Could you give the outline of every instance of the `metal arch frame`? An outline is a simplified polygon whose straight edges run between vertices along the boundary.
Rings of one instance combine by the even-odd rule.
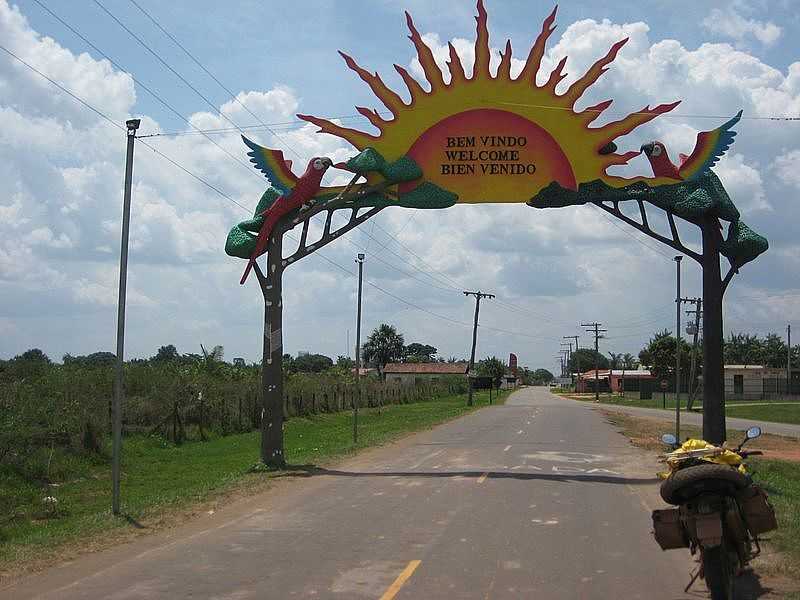
[[[324,247],[380,212],[385,206],[358,206],[373,192],[395,197],[388,182],[372,185],[356,183],[360,176],[356,174],[340,194],[329,200],[320,202],[285,218],[277,224],[269,242],[266,274],[256,262],[254,268],[264,302],[264,328],[262,374],[261,461],[270,468],[286,467],[283,451],[283,423],[284,419],[282,361],[282,273],[288,266]],[[703,240],[703,252],[699,253],[689,248],[681,241],[673,213],[647,200],[637,199],[641,223],[620,211],[620,200],[592,200],[592,204],[652,238],[692,258],[701,265],[703,273],[703,293],[705,309],[703,315],[704,384],[703,388],[704,438],[716,444],[725,440],[724,382],[722,354],[722,298],[737,268],[734,264],[723,279],[719,268],[721,235],[717,218],[710,215],[697,220],[683,220],[700,227]],[[650,226],[644,201],[666,214],[670,229],[670,237],[655,232]],[[302,227],[297,249],[289,256],[283,257],[283,237],[298,226]],[[326,212],[322,236],[309,245],[308,236],[311,219]],[[349,220],[339,228],[332,230],[333,217],[337,211],[350,211]]]
[[[738,273],[739,265],[733,263],[723,279],[720,268],[720,249],[722,238],[719,219],[712,215],[706,215],[697,220],[682,219],[700,228],[702,237],[702,252],[698,253],[682,244],[675,221],[676,214],[647,200],[636,199],[641,217],[641,223],[625,214],[619,208],[620,200],[607,200],[597,199],[593,204],[650,237],[694,259],[701,267],[704,311],[702,315],[703,323],[703,438],[712,443],[721,444],[726,438],[724,385],[723,336],[723,297],[734,275]],[[656,232],[650,227],[645,206],[646,201],[657,209],[665,212],[669,224],[671,237],[667,237]]]
[[[646,210],[644,204],[645,200],[638,199],[636,200],[641,218],[641,223],[623,213],[619,208],[620,200],[605,201],[601,200],[592,203],[593,204],[638,230],[655,239],[690,257],[700,264],[703,265],[703,254],[695,252],[682,243],[675,222],[676,215],[670,211],[657,206],[649,202],[654,208],[661,210],[666,214],[670,228],[671,238],[661,235],[650,228]],[[733,276],[738,273],[738,266],[731,266],[722,281],[724,293]],[[703,223],[693,221],[682,217],[685,221],[703,229]]]

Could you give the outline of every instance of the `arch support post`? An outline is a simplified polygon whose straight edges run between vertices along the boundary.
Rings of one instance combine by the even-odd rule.
[[[282,353],[282,246],[283,230],[276,230],[271,238],[267,258],[267,272],[263,273],[256,262],[254,268],[261,290],[264,302],[264,322],[262,370],[261,452],[261,461],[270,468],[281,469],[286,465],[284,453],[284,433]]]
[[[720,250],[721,234],[717,217],[705,216],[701,225],[703,250],[702,257],[703,309],[703,438],[711,444],[721,444],[726,440],[724,383],[723,336],[723,300],[724,288],[720,270]]]

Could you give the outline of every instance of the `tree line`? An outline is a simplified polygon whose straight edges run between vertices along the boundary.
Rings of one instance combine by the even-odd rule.
[[[567,366],[570,373],[585,372],[594,368],[595,364],[601,369],[625,369],[632,370],[644,365],[657,379],[668,379],[674,375],[676,360],[677,339],[670,330],[664,329],[653,334],[635,358],[630,352],[625,354],[610,352],[606,355],[593,349],[583,348],[573,352]],[[778,334],[770,333],[763,337],[756,334],[738,333],[731,332],[723,343],[723,353],[725,365],[757,365],[774,368],[785,368],[787,364],[788,348],[786,343]],[[701,375],[703,363],[702,350],[702,339],[698,340],[697,349],[685,337],[681,337],[680,344],[681,368],[682,372],[688,374],[693,357],[695,361],[697,375]],[[800,347],[792,346],[792,364],[800,367]]]

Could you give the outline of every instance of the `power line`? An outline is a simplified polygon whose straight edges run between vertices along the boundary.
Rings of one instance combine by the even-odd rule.
[[[132,80],[166,108],[207,139],[224,153],[241,165],[250,173],[257,177],[259,181],[263,181],[262,177],[249,165],[232,154],[226,149],[196,127],[191,122],[187,117],[182,114],[153,90],[134,76],[131,71],[126,69],[107,54],[100,49],[82,34],[54,12],[40,0],[34,0],[39,6],[85,43],[119,70],[128,73]]]
[[[199,67],[210,77],[243,108],[263,126],[286,145],[293,152],[301,159],[301,155],[273,130],[242,102],[239,100],[238,96],[227,87],[212,73],[167,30],[154,18],[135,0],[129,1],[137,8],[160,30],[174,43]],[[217,112],[222,115],[220,111]]]
[[[162,65],[172,73],[209,106],[213,110],[233,126],[238,129],[238,125],[230,118],[222,113],[216,105],[212,102],[201,92],[166,61],[114,14],[99,0],[93,0],[96,5],[102,10],[146,50]]]
[[[173,131],[161,132],[138,136],[136,138],[159,137],[175,137],[187,135],[195,135],[203,133],[210,134],[221,134],[239,132],[246,130],[254,130],[267,129],[277,127],[284,127],[288,130],[298,129],[310,125],[305,121],[295,119],[290,121],[282,121],[258,124],[244,125],[238,127],[234,127],[203,129],[198,129],[194,131]],[[329,120],[339,120],[339,121],[356,119],[366,121],[366,118],[360,115],[351,115],[331,116],[323,117]]]
[[[675,118],[698,119],[730,119],[730,115],[711,115],[695,114],[673,113],[661,113],[658,117]],[[740,120],[773,121],[779,121],[800,122],[800,116],[782,115],[774,116],[741,116]],[[512,106],[536,108],[567,111],[573,111],[572,107],[509,102],[498,101],[498,104]],[[603,114],[607,116],[627,117],[628,116],[653,116],[653,112],[643,112],[637,111],[629,113],[615,112],[605,113],[604,109],[595,109],[589,108],[580,112]]]
[[[48,81],[52,84],[87,108],[95,113],[119,129],[125,131],[125,128],[112,119],[104,113],[70,91],[21,58],[4,46],[0,44],[0,48],[19,62]]]
[[[307,125],[307,121],[297,120],[278,122],[244,126],[237,128],[224,128],[201,130],[207,133],[221,133],[239,131],[239,129],[258,129],[284,125],[289,126],[303,127]],[[659,116],[670,118],[729,119],[731,115],[703,115],[672,113],[665,113]],[[773,121],[800,121],[800,117],[786,116],[764,116],[760,117],[748,116],[742,116],[740,120]],[[355,120],[368,121],[362,114],[349,114],[321,117],[330,120]],[[173,132],[164,132],[138,137],[191,135],[196,132],[175,131]],[[515,104],[521,106],[560,110],[572,110],[568,108],[551,106],[522,104]],[[606,113],[610,116],[625,116],[629,114],[637,115],[641,113]],[[378,116],[392,116],[390,111],[377,111]]]

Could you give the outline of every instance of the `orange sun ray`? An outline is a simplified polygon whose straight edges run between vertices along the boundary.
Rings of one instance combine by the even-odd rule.
[[[448,67],[451,77],[450,85],[452,86],[457,83],[462,83],[467,80],[464,68],[459,56],[455,48],[451,42],[448,42],[449,54],[449,59],[447,62]]]
[[[521,72],[517,79],[521,81],[529,82],[535,85],[536,76],[539,71],[544,54],[548,38],[551,36],[555,29],[554,23],[558,7],[557,4],[553,10],[543,23],[542,29],[530,51],[529,55]]]
[[[400,65],[394,64],[394,68],[399,74],[408,88],[411,99],[410,105],[413,105],[418,98],[425,95],[425,91],[416,79],[414,79],[406,69]]]
[[[379,136],[374,136],[361,131],[340,126],[326,119],[304,114],[296,114],[298,118],[316,125],[320,128],[319,132],[331,134],[346,140],[354,146],[358,148],[364,148],[375,141],[379,139]]]
[[[584,115],[586,119],[585,123],[587,125],[591,123],[599,117],[614,101],[610,99],[589,107],[588,107],[581,112],[580,115]]]
[[[359,66],[353,58],[341,51],[338,51],[349,68],[357,73],[361,79],[367,83],[374,93],[394,115],[397,115],[398,111],[405,106],[399,95],[386,86],[378,74],[372,74],[363,68]]]
[[[478,0],[477,5],[478,14],[476,18],[477,28],[477,32],[475,44],[475,58],[472,79],[476,79],[483,78],[487,79],[491,76],[489,67],[490,59],[489,37],[487,24],[488,16],[482,0]]]
[[[418,59],[428,82],[429,82],[433,91],[443,88],[445,85],[442,73],[437,64],[431,50],[422,39],[414,24],[410,14],[406,12],[406,18],[408,27],[411,33],[409,37],[417,50]]]
[[[544,89],[555,90],[555,87],[568,75],[562,71],[567,61],[567,57],[561,58],[561,60],[553,70],[550,75],[548,80],[543,87]]]
[[[680,100],[669,104],[661,104],[653,108],[647,106],[635,113],[633,113],[620,120],[609,123],[597,130],[602,133],[604,142],[602,143],[607,143],[621,136],[629,133],[639,126],[650,121],[656,117],[672,110],[680,104]]]
[[[629,38],[625,38],[614,44],[604,57],[596,61],[588,71],[580,78],[572,84],[563,97],[574,105],[587,89],[593,84],[608,70],[607,66],[615,59],[620,49],[628,42]]]
[[[501,51],[500,52],[501,61],[498,67],[496,78],[502,80],[510,80],[510,75],[512,51],[511,41],[507,40],[505,48],[505,52]]]

